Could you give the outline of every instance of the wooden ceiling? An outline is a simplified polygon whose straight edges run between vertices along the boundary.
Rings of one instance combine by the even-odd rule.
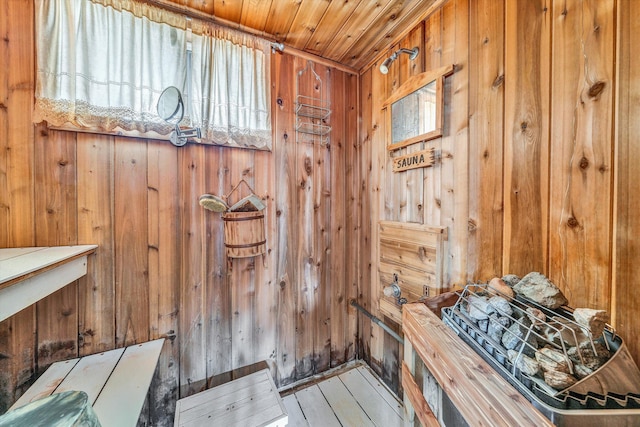
[[[150,2],[214,21],[264,38],[271,41],[284,43],[285,49],[290,48],[327,59],[358,71],[372,61],[379,53],[398,41],[405,32],[417,24],[445,2],[445,0],[147,0]]]

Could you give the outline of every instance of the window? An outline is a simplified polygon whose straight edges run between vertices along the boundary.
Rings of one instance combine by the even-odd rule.
[[[157,116],[156,103],[163,90],[169,86],[176,86],[185,94],[187,74],[191,74],[191,95],[184,101],[190,103],[192,112],[191,125],[202,127],[202,142],[231,146],[271,149],[269,58],[269,43],[256,37],[181,16],[150,5],[129,0],[36,0],[37,76],[35,114],[36,121],[45,121],[54,126],[72,126],[79,129],[110,132],[119,131],[136,131],[146,134],[168,135],[173,128]],[[193,31],[191,72],[187,73],[187,27]]]

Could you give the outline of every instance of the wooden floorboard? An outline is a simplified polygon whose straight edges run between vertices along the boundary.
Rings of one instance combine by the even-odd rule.
[[[367,381],[376,391],[395,411],[399,416],[403,417],[403,413],[404,409],[403,405],[398,399],[371,371],[367,366],[361,366],[356,369]]]
[[[316,384],[294,393],[298,401],[307,421],[311,427],[340,427],[341,425],[331,407],[324,397],[320,389]]]
[[[386,427],[403,426],[403,419],[371,385],[362,375],[358,370],[353,369],[338,376],[355,397],[359,404],[370,417],[377,427]]]
[[[361,407],[342,381],[338,377],[334,377],[320,383],[318,385],[327,401],[343,426],[347,425],[350,426],[375,427],[375,425]]]
[[[288,415],[288,426],[303,427],[309,427],[309,424],[306,419],[299,404],[297,399],[294,394],[287,396],[283,398],[283,402],[287,411]]]
[[[365,365],[360,365],[338,375],[322,380],[285,397],[283,401],[289,415],[289,427],[313,427],[317,426],[326,427],[334,426],[341,427],[360,427],[369,426],[390,427],[403,425],[402,417],[403,409],[401,402],[395,397]]]

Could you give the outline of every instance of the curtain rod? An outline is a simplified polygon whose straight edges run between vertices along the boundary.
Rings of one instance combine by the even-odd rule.
[[[185,15],[192,18],[219,25],[235,30],[238,30],[254,36],[260,37],[271,42],[279,42],[274,35],[248,27],[244,25],[229,21],[201,11],[188,6],[179,5],[167,0],[138,0],[141,2],[167,10],[167,11]],[[359,75],[358,71],[343,64],[285,45],[286,52],[299,57],[310,60],[318,64],[323,65],[340,70],[353,75]]]

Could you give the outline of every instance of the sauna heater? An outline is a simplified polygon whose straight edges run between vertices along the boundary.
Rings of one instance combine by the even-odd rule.
[[[523,354],[535,352],[530,343],[533,335],[539,345],[556,347],[569,360],[566,346],[556,340],[547,339],[541,330],[555,330],[562,334],[563,325],[570,325],[572,334],[579,327],[572,317],[572,309],[564,307],[552,311],[520,296],[507,300],[511,311],[509,323],[517,322],[527,315],[527,309],[541,310],[547,319],[554,319],[536,327],[524,325],[525,332],[511,353],[482,322],[470,316],[469,309],[472,299],[499,293],[485,285],[469,285],[458,293],[459,297],[455,305],[442,309],[442,319],[459,337],[469,345],[498,373],[517,389],[534,406],[557,426],[599,427],[640,426],[640,374],[621,337],[608,325],[601,337],[594,337],[586,330],[589,340],[586,344],[586,348],[606,347],[610,354],[609,360],[592,373],[571,386],[558,390],[551,387],[538,375],[527,374],[520,367]],[[507,333],[507,322],[503,322],[501,334]],[[452,410],[446,408],[446,399],[443,403],[443,411]]]

